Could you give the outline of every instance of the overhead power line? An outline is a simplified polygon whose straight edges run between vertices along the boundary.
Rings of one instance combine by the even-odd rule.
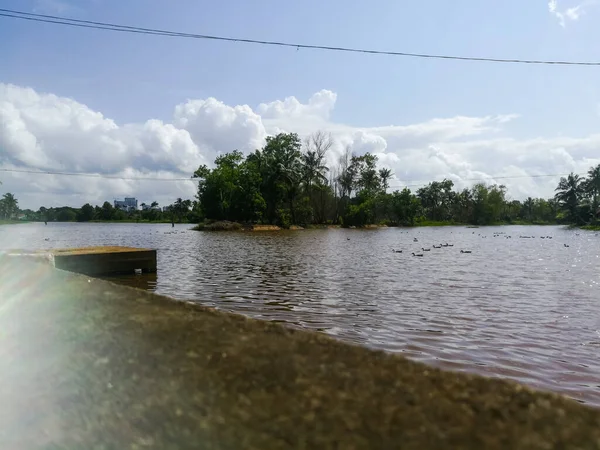
[[[0,168],[0,172],[11,173],[19,173],[41,175],[73,176],[121,180],[128,181],[162,181],[166,182],[189,181],[196,182],[200,180],[199,178],[179,178],[143,177],[129,177],[109,174],[89,173],[66,172],[60,171],[45,171],[29,169],[12,169]],[[489,176],[486,178],[479,178],[463,179],[459,180],[471,182],[497,180],[510,179],[531,178],[554,177],[564,177],[570,174],[534,174],[532,175],[498,176]],[[419,183],[417,184],[401,184],[389,187],[404,187],[421,186],[430,183],[431,180],[426,181],[420,180],[412,180],[402,180],[406,183]],[[585,175],[583,172],[577,175]]]
[[[600,66],[600,62],[588,61],[545,60],[525,59],[508,59],[485,57],[474,57],[390,51],[334,46],[305,44],[244,38],[188,33],[110,23],[75,19],[65,17],[30,13],[22,11],[0,8],[0,17],[17,19],[83,28],[87,28],[121,32],[184,38],[200,39],[231,42],[236,42],[272,46],[286,47],[298,49],[308,49],[355,53],[406,57],[465,61],[502,63],[523,64],[579,66]]]
[[[169,182],[180,181],[197,181],[197,178],[171,178],[149,177],[127,177],[107,174],[91,173],[79,173],[55,171],[42,171],[27,169],[8,169],[0,168],[0,172],[11,173],[20,173],[40,175],[74,176],[95,178],[112,179],[130,181],[165,181]]]

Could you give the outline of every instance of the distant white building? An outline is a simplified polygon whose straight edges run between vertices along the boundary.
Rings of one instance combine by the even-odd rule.
[[[133,211],[138,209],[138,200],[135,198],[125,198],[123,201],[119,200],[114,200],[114,207],[121,210],[126,211]]]

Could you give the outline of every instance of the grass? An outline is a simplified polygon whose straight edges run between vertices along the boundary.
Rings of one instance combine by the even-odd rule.
[[[591,231],[600,231],[600,225],[588,225],[580,227],[581,229]]]

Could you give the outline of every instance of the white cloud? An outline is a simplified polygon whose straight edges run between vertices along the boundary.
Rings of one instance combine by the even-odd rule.
[[[261,146],[266,136],[266,132],[260,115],[256,114],[248,105],[231,107],[213,98],[203,100],[190,100],[185,103],[175,107],[174,122],[177,126],[188,131],[195,142],[200,144],[206,153],[210,153],[213,160],[217,153],[236,149],[246,152],[251,151]]]
[[[289,97],[282,101],[278,100],[267,104],[263,103],[258,106],[257,111],[264,119],[285,119],[302,118],[303,120],[310,118],[321,120],[327,120],[336,104],[337,96],[334,92],[327,90],[322,90],[312,95],[307,104],[302,104],[294,97]]]
[[[529,175],[562,174],[572,171],[581,173],[599,162],[596,149],[600,147],[600,135],[577,138],[564,137],[518,140],[507,137],[511,122],[519,118],[514,114],[477,117],[438,118],[415,124],[372,127],[354,127],[334,122],[331,118],[337,98],[335,93],[326,90],[318,92],[305,103],[294,97],[261,104],[255,110],[247,105],[230,106],[213,98],[191,100],[175,106],[172,123],[151,119],[141,123],[120,124],[72,99],[39,93],[32,89],[0,83],[0,168],[95,173],[131,178],[188,178],[200,164],[211,164],[217,154],[237,149],[248,152],[263,145],[266,136],[281,131],[294,131],[303,136],[320,129],[332,133],[336,143],[329,157],[332,164],[347,145],[357,154],[376,153],[381,166],[391,167],[396,176],[391,182],[392,187],[420,184],[436,179],[449,178],[460,188],[470,186],[473,178],[506,184],[512,197],[551,196],[558,177],[529,177]],[[14,192],[23,207],[95,204],[118,197],[135,196],[142,201],[158,201],[164,205],[179,197],[193,198],[196,183],[187,180],[170,182],[126,180],[0,172],[3,183],[2,190]]]
[[[559,6],[558,0],[549,0],[548,7],[549,12],[558,19],[559,23],[562,27],[566,26],[567,21],[577,21],[581,16],[585,14],[589,8],[598,4],[598,0],[585,0],[579,3],[569,7],[561,9]]]

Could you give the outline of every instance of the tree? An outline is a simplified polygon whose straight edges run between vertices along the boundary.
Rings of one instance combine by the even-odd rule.
[[[588,177],[585,183],[585,190],[587,194],[591,197],[592,201],[592,205],[591,205],[593,217],[596,218],[598,212],[600,196],[600,163],[595,167],[591,167],[588,172]]]
[[[177,198],[177,199],[171,208],[171,211],[174,216],[178,218],[179,223],[181,223],[183,217],[188,214],[192,203],[191,200],[182,200],[182,198]]]
[[[386,192],[389,187],[389,181],[393,174],[390,168],[383,168],[379,170],[379,176],[381,180],[381,185]]]
[[[420,200],[427,218],[434,221],[446,220],[449,218],[450,210],[450,203],[453,197],[452,194],[452,189],[454,185],[451,180],[444,179],[442,182],[434,181],[430,183],[425,187],[421,188],[417,191],[417,196]]]
[[[87,222],[93,219],[94,217],[94,207],[88,203],[87,203],[81,207],[80,210],[77,215],[77,220],[81,222]]]
[[[578,174],[571,173],[566,178],[562,177],[555,191],[556,191],[555,198],[561,207],[567,212],[569,220],[573,223],[581,223],[581,218],[577,213],[577,211],[583,191],[583,181]]]
[[[14,215],[18,213],[18,201],[12,193],[5,193],[0,201],[0,216],[5,219],[12,219]]]
[[[290,225],[289,221],[295,222],[295,201],[300,189],[300,185],[302,181],[301,142],[297,134],[293,133],[281,133],[275,136],[267,136],[266,143],[262,150],[258,150],[249,156],[248,160],[259,173],[261,182],[260,191],[265,203],[267,220],[271,223],[278,223],[284,227]]]
[[[59,209],[56,215],[56,220],[60,222],[72,222],[76,220],[77,218],[77,214],[72,208],[64,207],[63,208],[59,208]]]
[[[534,200],[530,197],[528,197],[523,203],[524,216],[525,216],[528,221],[532,221],[533,217]]]
[[[327,153],[333,144],[333,140],[330,134],[327,134],[321,131],[316,132],[305,140],[305,153],[302,154],[302,176],[306,191],[310,197],[313,183],[327,183],[327,178],[326,173],[330,170],[325,164],[325,158]]]
[[[105,201],[102,206],[101,211],[101,217],[99,217],[103,220],[113,220],[115,217],[115,211],[112,205],[107,201]]]
[[[410,189],[405,188],[401,191],[395,191],[392,195],[392,211],[398,224],[403,225],[414,225],[416,217],[420,207],[420,202],[418,198],[411,193]]]

